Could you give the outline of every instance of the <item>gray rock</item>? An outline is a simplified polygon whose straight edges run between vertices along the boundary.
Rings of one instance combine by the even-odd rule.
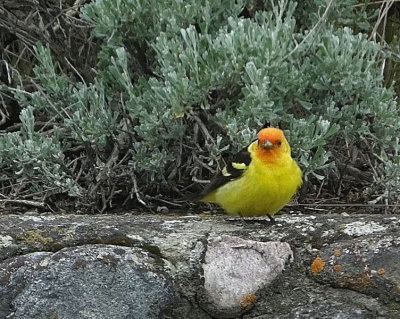
[[[68,311],[68,318],[186,318],[288,318],[399,318],[400,266],[400,219],[397,215],[359,214],[284,215],[276,217],[276,224],[271,224],[265,219],[253,219],[229,218],[225,215],[177,215],[170,213],[153,215],[101,215],[97,216],[69,215],[30,216],[0,215],[0,318],[43,318],[29,316],[44,312],[48,318],[61,318]],[[268,242],[280,242],[281,252],[270,252]],[[272,265],[277,265],[272,273],[265,270]]]
[[[0,311],[1,318],[25,319],[30,318],[44,319],[53,318],[63,319],[78,318],[136,318],[168,318],[172,311],[174,297],[170,280],[163,270],[163,261],[138,248],[131,248],[106,245],[94,245],[63,249],[56,253],[33,253],[18,257],[9,259],[0,266],[0,294],[3,300]]]
[[[400,295],[400,236],[399,232],[387,232],[387,225],[370,222],[358,221],[347,225],[343,232],[350,232],[358,240],[345,240],[323,247],[319,252],[320,258],[325,261],[325,266],[323,270],[314,276],[316,281],[335,287],[353,290],[378,299],[384,304],[393,304],[399,311]]]

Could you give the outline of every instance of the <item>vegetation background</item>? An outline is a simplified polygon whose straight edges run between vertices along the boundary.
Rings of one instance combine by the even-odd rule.
[[[220,169],[229,156],[253,140],[258,129],[267,121],[285,131],[295,157],[303,169],[305,182],[299,203],[343,203],[375,205],[394,212],[399,204],[400,186],[400,111],[396,96],[400,93],[400,3],[395,1],[335,0],[284,1],[254,0],[195,1],[191,0],[70,0],[64,1],[4,0],[0,5],[1,90],[0,111],[0,203],[30,205],[44,209],[91,212],[102,212],[138,204],[148,208],[160,206],[182,208],[184,196],[197,191]]]

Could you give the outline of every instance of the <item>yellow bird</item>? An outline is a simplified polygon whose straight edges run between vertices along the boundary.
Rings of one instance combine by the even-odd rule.
[[[272,216],[284,207],[289,201],[302,183],[302,171],[291,156],[291,149],[281,129],[268,127],[259,131],[257,140],[237,154],[233,159],[200,194],[198,198],[202,201],[217,203],[229,214],[243,216],[261,216],[266,215],[272,220]]]

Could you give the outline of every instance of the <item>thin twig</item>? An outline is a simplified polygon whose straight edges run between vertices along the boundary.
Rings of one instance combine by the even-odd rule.
[[[164,199],[155,197],[153,199],[157,201],[159,201],[166,204],[177,207],[182,207],[182,205],[175,202],[168,201]]]
[[[193,151],[192,155],[193,159],[203,167],[210,171],[211,173],[215,174],[216,171],[205,163],[200,160],[195,154]]]
[[[197,182],[195,183],[209,184],[210,182],[210,180],[207,180],[199,179],[194,176],[192,177],[192,181]]]
[[[400,0],[383,0],[381,1],[375,1],[367,3],[362,3],[353,5],[352,7],[354,8],[364,6],[368,6],[373,5],[386,3],[391,1],[394,2],[400,2]]]
[[[25,200],[9,199],[0,199],[0,203],[5,205],[6,204],[8,203],[15,204],[32,207],[44,209],[48,206],[42,202],[33,201],[29,200]]]
[[[316,198],[319,198],[320,194],[321,194],[322,188],[325,182],[325,179],[323,179],[320,186],[318,190],[318,192],[316,196]]]
[[[376,39],[377,30],[382,21],[387,15],[389,10],[392,6],[394,3],[394,1],[388,1],[382,3],[379,16],[377,21],[373,29],[369,38],[369,40],[374,39]],[[382,10],[383,7],[383,12]]]
[[[81,80],[84,85],[87,86],[87,85],[83,77],[78,71],[72,64],[68,59],[67,57],[64,57],[64,59],[70,67],[71,67]]]
[[[146,202],[143,201],[140,196],[135,175],[133,174],[130,176],[132,177],[133,185],[134,187],[132,191],[134,191],[134,192],[139,203],[140,203],[144,206],[147,206]],[[131,194],[131,198],[133,197]]]
[[[199,126],[203,132],[206,138],[210,140],[215,144],[215,141],[211,134],[209,132],[206,126],[201,120],[198,116],[193,114],[192,117],[196,122]]]
[[[334,203],[314,204],[305,204],[297,203],[299,204],[294,204],[289,206],[296,206],[309,207],[307,206],[314,207],[366,207],[371,208],[378,207],[376,208],[391,207],[396,207],[399,205],[397,204],[372,204],[350,203]]]
[[[282,61],[286,60],[286,59],[294,53],[311,37],[323,22],[325,19],[331,7],[334,0],[330,0],[323,14],[316,24],[314,26],[309,32],[303,39],[301,42],[296,45],[294,49],[287,54],[287,55],[282,58]]]

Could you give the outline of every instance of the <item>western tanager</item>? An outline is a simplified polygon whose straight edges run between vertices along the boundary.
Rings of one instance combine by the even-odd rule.
[[[291,149],[281,129],[268,127],[261,129],[258,134],[258,139],[235,155],[233,159],[200,194],[198,198],[202,201],[217,203],[229,214],[243,216],[257,216],[268,215],[270,218],[287,204],[298,188],[302,183],[302,171],[291,156]]]

